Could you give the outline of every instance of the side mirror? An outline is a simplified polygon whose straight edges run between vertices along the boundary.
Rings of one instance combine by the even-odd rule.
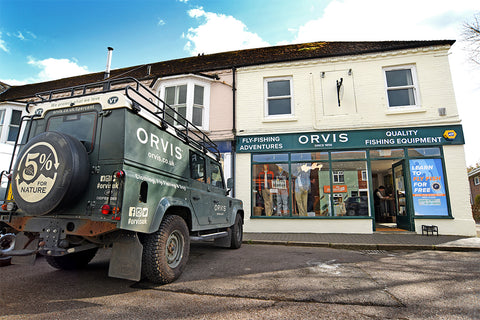
[[[227,188],[226,195],[229,195],[231,191],[231,190],[233,187],[233,180],[232,178],[228,178],[227,181]]]

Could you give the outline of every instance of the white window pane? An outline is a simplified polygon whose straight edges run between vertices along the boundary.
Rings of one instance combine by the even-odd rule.
[[[203,108],[195,107],[193,109],[193,117],[192,121],[194,125],[198,126],[202,126],[202,118]]]
[[[17,136],[19,131],[19,127],[13,126],[9,128],[9,131],[7,140],[10,141],[16,141]]]
[[[268,97],[283,96],[289,96],[290,94],[290,81],[288,80],[280,80],[278,81],[272,81],[268,82]]]
[[[12,110],[12,115],[10,124],[11,123],[13,125],[20,125],[21,121],[21,118],[22,112],[17,110]]]
[[[194,104],[203,106],[204,102],[204,88],[201,86],[195,85],[194,88]]]
[[[278,115],[291,114],[291,100],[290,98],[286,98],[284,99],[279,99],[269,100],[268,103],[268,115]]]
[[[387,85],[388,87],[392,87],[405,86],[413,85],[412,75],[410,69],[404,69],[400,70],[396,70],[386,71]]]
[[[389,105],[390,107],[401,106],[415,105],[415,101],[413,89],[401,89],[399,90],[389,90],[388,93]]]
[[[177,108],[177,112],[182,116],[184,117],[182,118],[186,118],[186,114],[187,108],[185,106],[181,106]],[[178,115],[177,119],[178,117],[178,123],[185,125],[186,124],[185,120],[184,120],[180,117]]]
[[[185,104],[187,99],[187,85],[183,85],[178,87],[178,99],[177,104]]]
[[[175,87],[166,87],[165,90],[165,102],[170,105],[174,105],[175,103]]]
[[[5,110],[0,110],[0,125],[3,125],[4,123]]]

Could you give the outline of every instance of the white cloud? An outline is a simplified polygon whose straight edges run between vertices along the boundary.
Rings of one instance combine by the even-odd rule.
[[[187,33],[182,36],[188,40],[184,49],[193,55],[201,53],[212,53],[266,46],[270,45],[256,34],[248,31],[245,24],[231,16],[216,13],[206,12],[201,8],[196,8],[188,11],[189,16],[196,19],[201,20],[201,24],[195,28],[190,28]]]
[[[28,64],[32,65],[41,69],[35,81],[45,81],[80,75],[85,74],[89,72],[87,66],[79,66],[76,60],[72,61],[68,59],[60,59],[50,58],[42,60],[36,60],[30,56],[29,59]]]
[[[21,80],[17,79],[0,79],[0,81],[10,85],[22,85],[32,83],[41,82],[86,74],[90,72],[86,66],[80,66],[75,58],[69,59],[61,59],[49,58],[42,60],[37,60],[32,57],[28,57],[28,64],[40,69],[39,73],[36,76]]]
[[[23,32],[18,31],[14,36],[23,41],[24,39],[25,41],[25,36],[21,33]]]
[[[162,26],[166,24],[166,22],[162,19],[158,19],[157,25],[160,26]]]
[[[323,16],[315,20],[309,21],[299,28],[298,34],[295,42],[321,41],[326,40],[330,41],[351,40],[387,40],[444,39],[454,37],[458,34],[458,20],[479,9],[478,1],[464,0],[458,0],[453,3],[448,0],[406,0],[394,3],[383,0],[334,0],[325,8]]]
[[[24,81],[13,79],[0,79],[0,82],[2,82],[8,85],[13,86],[18,86],[27,84],[31,81],[24,80]]]
[[[3,51],[8,53],[9,51],[4,40],[2,38],[2,34],[0,31],[0,50],[4,50]]]

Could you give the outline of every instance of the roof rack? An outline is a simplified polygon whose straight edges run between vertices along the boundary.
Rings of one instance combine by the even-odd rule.
[[[170,132],[205,155],[213,155],[217,161],[220,160],[220,152],[217,145],[200,129],[157,96],[147,87],[134,78],[130,77],[126,77],[71,87],[58,89],[37,93],[36,96],[43,102],[48,102],[71,98],[72,97],[92,95],[100,93],[125,90],[125,94],[132,102],[132,110],[136,113],[143,112],[147,112],[159,121],[160,129],[166,130],[170,127]],[[31,103],[26,105],[27,113],[29,105],[35,103]]]

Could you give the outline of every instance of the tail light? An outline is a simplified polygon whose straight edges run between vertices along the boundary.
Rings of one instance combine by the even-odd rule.
[[[102,214],[107,215],[111,213],[112,211],[110,205],[106,204],[102,206],[101,210]]]

